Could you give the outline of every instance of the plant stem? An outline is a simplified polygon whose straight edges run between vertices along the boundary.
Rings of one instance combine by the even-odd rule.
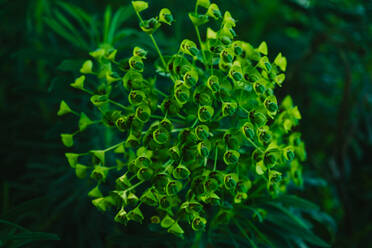
[[[201,53],[202,51],[203,63],[204,64],[206,71],[208,68],[208,67],[206,63],[207,60],[206,59],[205,53],[203,47],[202,48],[202,43],[200,33],[198,26],[194,25],[196,31],[197,37],[200,45]]]
[[[218,148],[216,145],[215,154],[214,164],[213,171],[217,170],[216,169],[217,163],[218,152]]]
[[[109,151],[118,147],[122,144],[126,142],[124,141],[122,142],[121,142],[112,146],[109,147],[103,150],[106,152]]]
[[[157,43],[152,34],[149,34],[149,36],[151,39],[155,47],[155,48],[157,51],[161,60],[166,71],[168,72],[168,67],[167,69],[166,63],[162,54],[157,44]],[[144,22],[140,14],[140,13],[135,10],[137,16],[140,21],[140,25],[141,24]]]
[[[132,109],[129,107],[127,107],[117,102],[110,99],[108,101],[112,104],[113,104],[127,111],[131,111]]]
[[[149,35],[156,49],[163,64],[165,70],[168,72],[168,68],[166,64],[165,60],[157,44],[157,43],[152,34]]]
[[[132,186],[125,190],[125,191],[129,191],[134,189],[143,183],[145,182],[143,181],[141,181],[136,184]]]
[[[263,153],[264,151],[250,139],[251,138],[246,137],[249,142],[257,149],[261,152]]]

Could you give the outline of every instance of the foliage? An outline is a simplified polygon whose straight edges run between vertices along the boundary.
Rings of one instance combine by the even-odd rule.
[[[120,40],[113,45],[123,53],[119,57],[128,57],[134,43],[148,51],[146,66],[153,64],[156,56],[149,37],[133,28],[136,24],[135,14],[129,6],[118,0],[102,1],[90,0],[62,1],[72,9],[88,17],[90,22],[76,19],[55,0],[16,1],[0,1],[2,25],[1,24],[0,71],[3,80],[0,85],[1,137],[1,152],[3,174],[1,172],[1,218],[17,223],[33,231],[57,233],[61,240],[30,243],[27,247],[67,246],[72,247],[132,247],[192,246],[194,240],[186,239],[181,243],[172,237],[150,231],[142,225],[133,223],[127,229],[112,223],[113,216],[108,212],[101,214],[91,207],[86,196],[92,186],[91,182],[76,179],[74,171],[67,166],[62,153],[69,151],[60,144],[59,133],[75,126],[74,118],[63,117],[62,121],[55,116],[62,96],[70,105],[89,114],[89,98],[66,86],[87,56],[87,52],[95,49],[103,41],[104,19],[105,13],[110,12],[112,17],[117,12],[104,11],[109,4],[113,10],[124,8],[129,16],[118,28],[115,36]],[[221,9],[229,9],[238,23],[235,30],[240,40],[247,40],[257,48],[262,39],[270,42],[270,55],[276,55],[280,51],[287,56],[288,63],[285,83],[275,93],[279,103],[283,101],[285,94],[290,94],[301,111],[302,116],[301,125],[295,129],[302,132],[301,138],[306,141],[307,160],[303,165],[303,188],[288,187],[287,191],[317,203],[321,208],[311,210],[300,204],[297,208],[289,207],[296,215],[301,215],[323,239],[331,242],[333,247],[365,247],[370,245],[370,181],[371,169],[368,156],[372,144],[371,96],[371,5],[368,1],[358,0],[323,1],[317,0],[256,0],[215,1]],[[163,25],[163,31],[155,34],[159,48],[166,54],[172,54],[179,41],[186,37],[194,37],[195,30],[186,13],[191,7],[188,1],[160,0],[151,2],[152,8],[145,11],[154,17],[163,6],[169,8],[177,19],[172,26]],[[220,232],[211,237],[217,246],[237,246],[237,242],[244,242],[237,226],[233,222],[229,227],[232,233]],[[69,41],[67,36],[74,36],[56,12],[61,15],[72,24],[89,47],[83,48]],[[76,144],[83,152],[104,143],[95,137],[86,147],[83,136]],[[276,231],[265,230],[266,222],[260,223],[255,220],[256,228],[272,240]],[[54,20],[69,33],[66,37],[49,25],[49,20]],[[241,225],[250,237],[256,237],[257,233],[240,217]],[[203,234],[198,244],[205,247],[208,243]],[[89,28],[80,27],[80,21]],[[254,203],[249,203],[256,207],[265,208]],[[327,216],[324,211],[333,217],[334,221]],[[317,222],[309,221],[310,216]],[[287,230],[281,236],[286,237]],[[322,227],[318,222],[325,223]]]
[[[85,113],[73,110],[65,101],[61,102],[58,115],[73,114],[79,118],[77,131],[61,134],[62,143],[67,147],[73,147],[76,135],[81,135],[89,126],[90,131],[101,136],[102,143],[119,142],[106,148],[102,147],[81,153],[66,153],[67,160],[79,178],[89,177],[98,182],[88,194],[97,208],[103,211],[113,208],[117,211],[115,221],[124,224],[133,221],[141,223],[151,215],[150,221],[155,228],[160,227],[175,235],[183,237],[187,222],[194,231],[208,231],[208,237],[217,229],[224,231],[232,221],[246,239],[237,238],[242,245],[246,242],[254,247],[259,243],[281,247],[306,241],[321,246],[328,246],[310,231],[311,227],[280,202],[289,183],[302,184],[301,163],[307,157],[299,133],[290,133],[302,117],[289,96],[285,98],[279,108],[273,89],[283,84],[287,62],[280,52],[273,61],[269,62],[267,45],[263,41],[256,49],[246,42],[234,40],[236,21],[227,10],[222,17],[218,5],[197,1],[194,12],[188,14],[195,28],[200,47],[188,38],[182,41],[176,54],[164,58],[153,35],[162,23],[171,25],[174,20],[169,9],[161,9],[158,17],[142,20],[142,12],[148,8],[148,3],[135,0],[132,5],[140,21],[140,28],[149,35],[159,56],[153,67],[162,78],[150,77],[146,79],[143,74],[155,75],[144,66],[148,51],[136,46],[130,58],[116,59],[121,52],[105,41],[89,55],[95,60],[86,60],[79,69],[82,74],[69,85],[90,95],[90,103],[97,108],[88,114],[98,116],[95,121]],[[254,225],[263,222],[283,227],[283,215],[288,215],[284,229],[291,234],[281,239],[269,238]],[[236,219],[239,214],[246,214],[247,208],[258,218],[248,224],[253,230],[252,236],[247,234],[247,228]],[[209,22],[209,18],[216,19],[220,28],[215,32],[208,26],[206,42],[201,41],[199,27]],[[108,23],[105,27],[110,28],[110,14],[105,13],[105,19]],[[278,197],[278,202],[270,200],[270,196]],[[292,201],[291,207],[296,207],[297,201]],[[199,11],[202,6],[205,10],[203,15]],[[104,126],[94,128],[98,123]]]

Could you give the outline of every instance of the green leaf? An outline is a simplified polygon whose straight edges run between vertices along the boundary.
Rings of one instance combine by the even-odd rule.
[[[183,236],[181,235],[185,232],[183,230],[177,222],[175,222],[168,230],[168,232],[174,234],[178,236]]]
[[[168,215],[166,215],[162,220],[160,224],[161,226],[161,227],[165,228],[169,228],[171,226],[175,223],[175,220],[173,219]]]
[[[84,74],[88,74],[93,72],[92,70],[93,66],[93,62],[90,60],[86,60],[83,64],[80,70],[80,72]]]
[[[88,192],[88,196],[94,198],[98,198],[103,197],[103,196],[100,190],[99,191],[99,187],[97,184],[96,187],[95,187],[91,190]]]
[[[88,126],[94,123],[86,114],[82,112],[80,116],[79,123],[79,129],[80,131],[84,131]]]
[[[207,9],[208,8],[210,4],[210,0],[197,0],[197,1],[196,5],[201,6]]]
[[[148,7],[148,3],[144,1],[132,1],[132,4],[135,11],[139,13],[147,9]]]
[[[84,88],[84,82],[86,77],[84,76],[86,75],[83,75],[81,76],[74,81],[74,83],[72,83],[69,85],[75,88],[83,90]]]
[[[109,4],[106,8],[104,16],[104,22],[103,39],[104,43],[107,43],[108,41],[108,37],[110,24],[111,16],[111,7]]]
[[[65,153],[65,155],[68,161],[69,165],[73,168],[75,168],[77,163],[78,163],[78,159],[80,155],[76,153]]]
[[[73,112],[72,111],[71,109],[66,102],[62,100],[60,104],[60,105],[57,115],[60,116]]]
[[[89,168],[88,166],[80,164],[76,164],[75,169],[75,173],[77,177],[81,179],[86,177],[88,172]]]
[[[274,60],[274,64],[275,64],[283,71],[285,71],[286,70],[287,62],[286,58],[282,56],[282,55],[280,52]]]
[[[60,135],[61,137],[62,143],[67,147],[72,147],[74,143],[73,138],[74,135],[72,134],[62,134]]]
[[[265,165],[264,164],[263,160],[259,161],[256,165],[256,173],[259,175],[263,175],[264,173],[267,169]]]
[[[103,165],[105,162],[105,151],[103,150],[91,150],[90,153],[94,154],[92,155],[99,159],[102,163]]]
[[[268,53],[268,49],[267,45],[265,41],[263,41],[259,46],[257,49],[257,51],[263,54],[263,55],[267,55]]]

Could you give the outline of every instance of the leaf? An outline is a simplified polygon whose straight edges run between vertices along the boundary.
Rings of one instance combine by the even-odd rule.
[[[69,33],[66,29],[57,22],[54,20],[50,18],[45,18],[45,21],[47,25],[59,35],[70,42],[74,45],[84,50],[89,50],[89,46],[84,42],[83,42],[76,38],[73,34]]]
[[[181,228],[177,222],[175,222],[168,230],[168,232],[179,236],[183,234],[184,232],[182,228]]]
[[[285,71],[286,70],[287,62],[286,58],[282,56],[282,55],[280,52],[274,60],[274,64],[275,64],[283,71]]]
[[[70,72],[74,72],[80,69],[81,65],[84,62],[81,60],[64,60],[58,65],[57,69],[61,71]]]
[[[86,114],[82,112],[80,116],[79,123],[79,129],[80,131],[84,131],[88,126],[94,123]]]
[[[87,175],[87,174],[89,167],[85,165],[80,164],[76,164],[75,171],[77,177],[81,179],[86,177]]]
[[[91,150],[90,153],[91,153],[104,164],[105,160],[105,151],[103,150]]]
[[[65,153],[65,155],[68,161],[69,165],[73,168],[75,168],[78,161],[79,155],[80,154],[74,153]]]
[[[57,115],[60,116],[73,112],[72,111],[71,109],[66,102],[62,100],[60,104],[59,111],[58,109]]]
[[[106,8],[104,16],[104,23],[103,36],[103,40],[106,44],[108,41],[108,36],[110,24],[111,16],[111,7],[109,4]]]
[[[86,60],[83,64],[80,70],[80,72],[84,74],[88,74],[93,72],[92,70],[93,66],[93,62],[90,60]]]
[[[74,81],[74,83],[71,83],[70,86],[75,88],[83,90],[84,88],[85,75],[83,75],[81,76]]]
[[[144,1],[132,1],[132,5],[135,11],[139,13],[147,9],[148,7],[148,3]]]
[[[267,45],[265,41],[263,41],[259,46],[257,49],[257,51],[263,54],[263,55],[267,55],[268,53],[268,49]]]
[[[265,165],[264,164],[263,160],[262,160],[258,162],[257,161],[256,168],[256,173],[259,175],[263,175],[264,173],[267,169]]]
[[[160,227],[167,228],[168,228],[175,223],[175,220],[173,219],[168,215],[166,215],[162,220],[160,224],[162,226]]]
[[[132,12],[130,8],[126,7],[120,7],[115,13],[112,20],[109,31],[108,36],[108,42],[109,44],[113,44],[116,30],[120,27],[120,25],[128,19],[132,14]]]
[[[61,137],[62,143],[67,147],[72,147],[74,143],[73,138],[74,135],[72,134],[62,134],[60,135]]]

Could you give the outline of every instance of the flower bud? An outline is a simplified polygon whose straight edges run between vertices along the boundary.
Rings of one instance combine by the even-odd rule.
[[[234,190],[237,184],[238,180],[238,176],[235,174],[230,173],[230,174],[225,175],[224,180],[224,184],[226,189],[229,190]]]
[[[159,144],[163,144],[167,143],[170,137],[170,135],[168,131],[166,129],[162,128],[157,128],[153,133],[153,138],[155,142]]]
[[[182,190],[182,183],[178,181],[172,180],[173,181],[169,181],[166,187],[167,196],[168,195],[172,195],[176,194],[180,191]]]
[[[221,13],[219,9],[218,5],[217,5],[213,3],[208,7],[207,15],[217,20],[218,19],[222,17]]]
[[[151,18],[149,19],[144,21],[140,23],[140,26],[143,31],[149,35],[154,33],[161,25],[157,19],[155,18]]]
[[[185,73],[183,78],[186,85],[187,86],[190,88],[196,85],[198,81],[199,77],[197,72],[195,71],[189,71]]]
[[[150,118],[151,114],[151,110],[149,106],[144,104],[142,104],[138,106],[136,110],[136,114],[135,115],[137,119],[144,123],[148,122]]]
[[[193,41],[186,39],[184,40],[183,40],[180,46],[180,50],[183,54],[184,53],[188,54],[192,56],[196,56],[199,52],[199,51],[196,45]]]
[[[264,126],[257,129],[257,135],[259,139],[262,143],[266,144],[270,142],[272,137],[271,134],[271,133],[268,126]]]
[[[93,95],[90,99],[91,103],[98,107],[103,105],[107,103],[108,102],[108,98],[107,95]]]
[[[208,21],[208,16],[206,15],[201,14],[197,14],[193,12],[189,12],[188,15],[191,21],[195,26],[199,26],[204,24],[208,22],[209,20]]]
[[[253,124],[249,122],[245,122],[241,129],[241,130],[244,136],[248,138],[249,139],[253,139],[255,133]]]
[[[190,96],[190,92],[188,88],[187,87],[182,85],[183,86],[178,87],[175,91],[174,95],[177,101],[180,105],[182,105],[188,102]]]
[[[208,78],[207,83],[208,88],[212,90],[212,92],[215,92],[219,91],[220,88],[219,81],[218,77],[214,75],[213,75]]]
[[[210,106],[200,106],[198,112],[198,117],[201,122],[206,122],[211,120],[213,116],[214,113],[214,109]]]
[[[128,96],[128,101],[129,99],[130,104],[137,105],[143,102],[146,98],[146,96],[144,92],[139,90],[131,90]]]
[[[173,177],[176,179],[186,179],[191,173],[188,168],[183,165],[182,166],[181,164],[177,166],[173,171]]]
[[[152,189],[150,188],[144,192],[140,198],[140,200],[144,203],[149,206],[156,207],[158,206],[158,200],[155,195],[152,191]]]
[[[200,231],[204,230],[207,222],[206,219],[199,216],[198,216],[194,218],[192,222],[192,229],[195,231]]]
[[[134,89],[142,89],[144,85],[143,81],[144,81],[142,74],[136,71],[132,70],[129,70],[124,76],[122,82],[123,80],[123,84],[124,88],[129,89],[127,90]]]
[[[240,204],[243,200],[247,199],[248,196],[247,195],[245,192],[239,192],[235,195],[234,199],[234,203],[236,204]]]
[[[207,140],[205,141],[199,142],[197,146],[197,149],[200,156],[204,158],[204,157],[208,157],[210,150],[210,143],[206,141],[209,141]]]
[[[140,207],[137,207],[132,210],[128,212],[129,213],[125,216],[127,216],[127,220],[130,221],[132,220],[133,221],[137,222],[142,223],[142,222],[144,218],[144,217],[140,209],[138,208]]]
[[[133,56],[137,56],[143,59],[146,59],[147,52],[146,50],[141,48],[137,46],[135,48],[134,46],[133,52]]]
[[[97,181],[101,181],[105,182],[109,172],[110,168],[101,166],[99,165],[100,166],[95,166],[93,171],[92,172],[90,176],[91,178],[97,180]]]
[[[208,126],[204,125],[198,125],[195,129],[195,133],[198,139],[203,140],[207,139],[209,136],[209,130]]]
[[[270,96],[265,99],[264,104],[268,112],[272,113],[276,113],[278,109],[277,101],[275,96]]]
[[[224,117],[229,116],[231,116],[236,112],[237,108],[237,103],[235,102],[223,102],[222,105],[222,113]]]
[[[125,225],[127,224],[127,220],[126,215],[127,217],[127,213],[123,208],[115,215],[114,220],[114,221]]]
[[[170,25],[171,25],[173,21],[174,23],[174,19],[172,15],[170,10],[167,8],[165,8],[161,9],[161,10],[159,14],[159,21],[167,24]]]
[[[224,154],[224,158],[223,156],[224,162],[228,165],[230,165],[238,163],[240,155],[241,154],[237,151],[233,150],[227,150]]]
[[[263,113],[255,111],[253,111],[249,113],[249,117],[252,123],[253,123],[259,127],[260,127],[266,124],[267,120],[266,116]]]
[[[151,178],[153,174],[153,170],[151,168],[147,167],[142,167],[137,171],[137,175],[136,173],[138,179],[141,180],[146,181],[151,179],[149,178]]]

